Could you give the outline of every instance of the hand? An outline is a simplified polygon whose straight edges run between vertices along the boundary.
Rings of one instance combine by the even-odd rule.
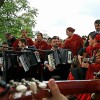
[[[37,51],[33,52],[36,54],[39,54],[39,52]]]
[[[80,67],[88,68],[89,64],[90,63],[86,63],[82,62],[82,66]]]
[[[54,68],[48,64],[45,64],[45,65],[48,69],[50,71],[54,71]]]
[[[83,56],[78,55],[78,59],[80,66],[82,63]]]
[[[0,64],[0,68],[4,67],[3,66],[3,64]]]
[[[43,98],[43,100],[68,100],[65,96],[61,94],[57,85],[58,84],[56,84],[54,79],[50,79],[48,83],[48,86],[51,92],[52,96],[53,97],[47,98]]]
[[[48,70],[50,71],[54,71],[54,68],[50,66],[48,66]]]

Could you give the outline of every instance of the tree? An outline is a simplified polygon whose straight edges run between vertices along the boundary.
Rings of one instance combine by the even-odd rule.
[[[0,0],[0,7],[4,4],[4,0]]]
[[[25,29],[28,30],[29,34],[32,38],[33,34],[33,31],[32,30],[35,26],[36,22],[35,18],[36,18],[38,13],[37,12],[38,10],[33,7],[32,9],[29,5],[29,2],[26,0],[5,0],[4,4],[1,6],[0,11],[0,38],[2,42],[4,39],[4,33],[6,32],[10,32],[17,37],[21,36],[20,35],[20,31],[21,29]]]

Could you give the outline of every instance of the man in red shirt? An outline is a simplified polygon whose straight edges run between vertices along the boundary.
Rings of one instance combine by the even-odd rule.
[[[36,41],[35,44],[36,48],[42,50],[47,50],[48,49],[48,45],[46,41],[43,40],[43,34],[39,32],[37,35]],[[44,52],[40,52],[39,51],[42,62],[44,62],[44,58],[45,54]]]
[[[27,39],[26,40],[26,45],[29,46],[33,46],[34,44],[33,40],[29,37],[27,36],[28,34],[29,33],[25,30],[21,30],[21,38]],[[19,39],[19,38],[13,43],[12,47],[13,46],[15,50],[17,50],[19,46],[18,47]]]

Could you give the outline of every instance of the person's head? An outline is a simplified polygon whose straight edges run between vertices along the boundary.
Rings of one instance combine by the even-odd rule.
[[[100,20],[98,19],[96,20],[95,20],[94,24],[96,31],[100,31]]]
[[[21,47],[26,47],[27,41],[26,43],[26,39],[22,38],[20,40],[19,38],[18,46]]]
[[[4,47],[0,48],[3,50],[7,50],[9,49],[5,47],[9,47],[8,46],[7,42],[3,42],[2,45]]]
[[[90,36],[89,34],[89,38],[88,42],[89,40],[89,44],[90,46],[94,46],[99,43],[100,43],[100,34],[94,32],[91,32]]]
[[[47,38],[45,37],[42,39],[47,42]]]
[[[51,44],[51,39],[53,38],[49,37],[47,40],[47,43],[50,44]]]
[[[62,44],[63,40],[61,39],[59,39],[59,44]]]
[[[8,47],[8,46],[7,42],[4,42],[3,41],[2,46],[7,47]]]
[[[66,30],[66,35],[69,37],[71,37],[75,31],[75,29],[71,27],[68,27]]]
[[[43,38],[43,34],[39,32],[38,34],[37,32],[37,41],[41,41]]]
[[[22,38],[28,37],[27,36],[28,33],[27,30],[23,30],[25,29],[21,30],[21,32]]]
[[[57,48],[58,48],[59,44],[59,39],[58,38],[54,36],[53,38],[52,36],[51,43],[52,47]]]
[[[87,37],[86,36],[82,36],[83,41],[84,45],[87,39]]]
[[[6,40],[7,39],[9,40],[13,38],[12,34],[10,33],[5,33]]]

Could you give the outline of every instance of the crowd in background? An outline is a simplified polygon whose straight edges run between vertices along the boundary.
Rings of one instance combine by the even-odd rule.
[[[11,33],[6,33],[5,36],[7,41],[3,43],[0,49],[1,50],[0,57],[3,57],[2,52],[6,50],[22,51],[26,51],[25,48],[31,48],[35,50],[37,49],[41,51],[36,51],[32,53],[39,54],[41,62],[40,62],[36,65],[32,65],[30,69],[27,71],[26,72],[22,65],[20,61],[17,66],[12,66],[13,64],[11,65],[8,72],[9,74],[9,80],[13,79],[16,80],[20,80],[23,78],[29,79],[30,78],[34,77],[40,80],[41,81],[46,80],[46,81],[50,79],[50,78],[54,78],[57,80],[84,80],[93,79],[94,73],[100,71],[100,20],[97,20],[94,22],[95,30],[96,31],[90,32],[91,33],[87,36],[81,36],[75,33],[75,29],[72,27],[67,27],[66,30],[66,35],[68,36],[65,40],[59,39],[61,38],[57,36],[53,36],[48,38],[44,38],[43,33],[39,32],[37,33],[35,41],[34,41],[29,37],[28,36],[28,31],[23,29],[20,33],[21,35],[22,36],[18,38],[14,37]],[[70,64],[68,63],[64,64],[60,64],[56,66],[56,69],[51,66],[50,65],[47,58],[48,54],[44,52],[42,52],[42,50],[57,50],[59,49],[67,49],[71,50],[74,62]],[[79,94],[81,95],[74,96],[78,98],[78,100],[90,100],[88,99],[84,99],[85,97],[90,98],[90,94],[88,95],[84,94],[84,95]],[[84,58],[92,58],[90,57],[94,57],[94,59],[87,61],[88,60],[83,61]],[[1,76],[4,69],[2,69],[3,66],[1,62],[0,67],[1,65],[1,73],[0,71]]]

